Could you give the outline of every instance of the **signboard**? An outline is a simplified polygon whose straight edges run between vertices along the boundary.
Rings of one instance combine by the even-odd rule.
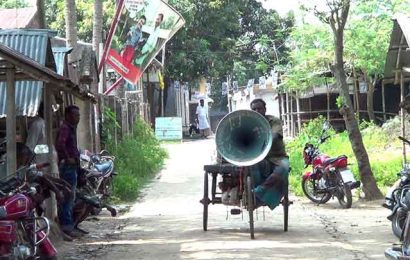
[[[108,51],[105,61],[118,73],[131,84],[136,84],[143,72],[163,47],[168,40],[183,26],[185,22],[181,15],[177,12],[168,4],[160,0],[123,0],[118,8],[120,9],[117,26],[111,28],[116,28],[112,37],[111,45],[106,47]]]
[[[182,140],[182,118],[180,117],[157,117],[155,123],[155,134],[157,139],[162,140]]]

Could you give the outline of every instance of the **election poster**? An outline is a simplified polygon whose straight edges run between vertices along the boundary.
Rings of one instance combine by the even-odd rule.
[[[119,15],[116,20],[118,23],[110,28],[115,28],[112,38],[110,46],[106,46],[106,53],[105,62],[109,65],[126,80],[128,84],[136,84],[141,77],[144,71],[160,51],[168,40],[183,26],[185,22],[182,16],[168,4],[160,0],[123,0],[118,7],[121,10],[117,10]]]

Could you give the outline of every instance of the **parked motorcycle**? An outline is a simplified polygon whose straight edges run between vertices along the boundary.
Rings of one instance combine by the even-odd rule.
[[[393,246],[385,250],[385,255],[387,259],[410,259],[410,213],[409,215],[410,209],[410,193],[407,192],[404,196],[401,201],[404,202],[402,205],[404,208],[405,220],[404,220],[402,232],[399,237],[401,243]]]
[[[97,193],[101,194],[103,199],[109,198],[111,195],[113,187],[113,177],[118,174],[114,170],[114,163],[115,157],[109,154],[106,150],[102,150],[99,154],[93,154],[86,150],[81,152],[80,158],[80,162],[81,168],[87,172],[87,177],[92,187]]]
[[[81,169],[78,175],[77,189],[76,194],[76,201],[73,210],[74,224],[76,229],[84,233],[89,233],[77,226],[82,222],[91,214],[98,214],[104,207],[110,212],[113,217],[117,215],[116,209],[107,203],[107,200],[111,194],[112,190],[112,177],[117,174],[114,171],[114,157],[110,155],[105,151],[103,151],[99,154],[91,154],[87,151],[81,151],[80,160]]]
[[[400,178],[395,184],[390,191],[386,198],[387,202],[382,205],[392,211],[390,215],[387,218],[392,221],[392,230],[395,235],[399,238],[401,237],[403,227],[406,220],[407,213],[408,209],[407,205],[406,196],[407,193],[410,189],[410,164],[405,163],[401,171],[397,174]],[[398,138],[408,144],[410,144],[410,141],[400,136]]]
[[[331,158],[327,155],[320,152],[319,145],[325,142],[331,135],[324,136],[330,127],[327,121],[323,126],[323,128],[318,143],[315,147],[311,142],[306,144],[303,150],[303,156],[306,168],[310,165],[312,165],[312,171],[304,173],[302,180],[302,188],[305,195],[313,202],[319,204],[323,204],[329,201],[332,197],[336,197],[343,208],[350,208],[352,204],[352,195],[351,190],[360,187],[360,181],[356,181],[351,170],[347,167],[348,163],[348,158],[344,154],[335,158]]]
[[[44,217],[36,215],[36,210],[47,196],[47,192],[53,191],[61,197],[61,190],[52,182],[54,181],[41,173],[40,170],[49,165],[43,163],[24,167],[18,170],[16,174],[0,181],[0,259],[35,259],[40,257],[43,259],[56,259],[57,252],[48,237],[50,226],[49,221]]]

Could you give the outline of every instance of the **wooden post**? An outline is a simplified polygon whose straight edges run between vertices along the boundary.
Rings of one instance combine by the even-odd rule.
[[[326,87],[327,103],[327,121],[330,122],[330,93],[329,88],[326,80]]]
[[[44,83],[43,92],[44,90],[43,97],[44,115],[45,128],[45,132],[47,145],[49,149],[49,152],[47,156],[50,163],[49,169],[47,173],[54,177],[58,177],[58,171],[59,173],[57,158],[54,146],[53,129],[53,117],[51,96],[52,94],[50,88],[51,87]],[[48,219],[52,220],[56,219],[57,215],[57,205],[54,193],[51,193],[51,198],[46,200],[46,207],[45,214]]]
[[[290,132],[292,137],[294,137],[294,125],[295,127],[294,122],[294,115],[293,110],[294,112],[293,105],[292,95],[290,95],[290,119],[291,123],[290,127],[291,131]]]
[[[6,108],[7,114],[6,132],[7,140],[7,175],[13,175],[16,171],[16,118],[15,95],[15,68],[11,67],[6,69],[7,91],[7,110]]]
[[[354,68],[353,70],[354,78],[354,82],[353,87],[354,85],[354,91],[353,95],[356,112],[359,119],[360,119],[360,93],[359,82],[357,74]]]
[[[290,120],[289,109],[290,111],[289,106],[289,94],[290,93],[286,92],[286,119],[287,131],[287,135],[290,136],[291,136],[290,127]]]
[[[116,98],[117,97],[113,96],[113,102],[114,100],[113,108],[114,110],[116,124],[118,122],[117,119],[117,111]],[[118,127],[114,126],[114,139],[115,147],[117,150],[117,128]]]
[[[404,100],[404,79],[403,72],[400,72],[400,94],[401,92],[400,98],[400,102],[403,102]],[[402,136],[405,137],[406,137],[405,132],[406,132],[405,127],[405,115],[404,110],[405,109],[401,108],[401,120]],[[406,156],[406,146],[404,142],[403,143],[403,159],[404,165],[407,161]]]
[[[296,97],[297,114],[298,129],[297,133],[299,133],[301,130],[301,122],[300,107],[300,101],[298,93]]]
[[[280,98],[281,110],[281,119],[284,123],[285,119],[285,112],[284,99],[283,94],[279,94]]]
[[[385,83],[383,79],[382,84],[382,101],[383,117],[385,123],[387,119],[386,115],[386,111],[385,96]]]

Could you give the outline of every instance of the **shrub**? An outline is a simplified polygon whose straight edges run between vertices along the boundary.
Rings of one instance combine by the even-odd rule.
[[[395,118],[381,127],[369,122],[361,122],[360,127],[364,144],[368,153],[373,173],[379,188],[384,191],[396,181],[398,173],[402,167],[402,157],[400,147],[401,143],[397,140],[398,131],[395,126],[399,125]],[[292,191],[297,195],[303,195],[301,187],[301,177],[304,172],[312,170],[310,165],[306,170],[303,168],[304,164],[302,153],[302,149],[307,141],[316,145],[321,133],[321,126],[324,122],[324,118],[320,117],[305,124],[299,135],[294,139],[290,141],[286,145],[290,160],[292,170],[290,176],[290,183]],[[330,132],[331,137],[324,143],[320,145],[319,149],[331,157],[335,157],[344,154],[349,157],[349,164],[357,179],[360,179],[356,158],[355,158],[347,132],[338,133],[337,135],[332,129]]]
[[[145,123],[142,119],[138,118],[135,123],[134,130],[132,134],[123,138],[118,144],[116,148],[112,142],[108,145],[113,153],[116,157],[115,166],[118,173],[114,180],[114,196],[123,201],[131,201],[136,199],[143,185],[159,171],[162,166],[167,155],[166,151],[161,147],[152,130],[149,125]]]

